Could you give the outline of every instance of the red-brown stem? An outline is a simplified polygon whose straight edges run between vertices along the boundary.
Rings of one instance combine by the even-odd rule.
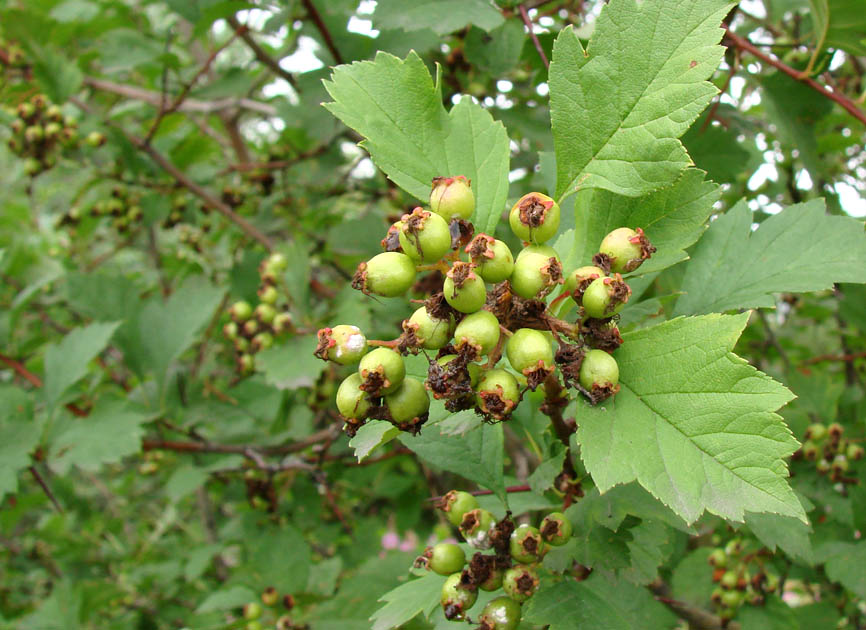
[[[537,36],[534,31],[533,24],[524,5],[520,5],[519,10],[523,21],[527,29],[535,47],[546,69],[549,69],[550,65],[543,48]]]
[[[302,3],[307,11],[309,16],[312,20],[325,42],[328,49],[337,63],[340,64],[344,63],[342,56],[337,48],[331,35],[321,16],[311,0],[302,0]]]

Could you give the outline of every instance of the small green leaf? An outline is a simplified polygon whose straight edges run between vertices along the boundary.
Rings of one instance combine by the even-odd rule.
[[[733,316],[712,315],[677,319],[624,335],[625,343],[614,355],[619,364],[621,392],[595,408],[584,402],[577,413],[580,420],[577,435],[583,461],[602,493],[618,484],[635,480],[690,524],[706,510],[731,520],[743,521],[745,511],[780,513],[807,521],[802,507],[787,482],[787,466],[784,458],[792,454],[799,445],[775,410],[793,398],[786,388],[730,352],[748,321],[748,314]]]
[[[862,222],[849,217],[826,215],[823,199],[816,199],[805,203],[791,206],[763,221],[757,230],[752,230],[752,214],[745,202],[741,202],[714,221],[694,249],[683,280],[682,289],[685,293],[677,302],[674,314],[683,315],[725,311],[734,309],[774,306],[773,293],[814,291],[832,287],[835,282],[866,282],[866,240]]]
[[[29,396],[22,389],[4,384],[0,389],[0,500],[6,494],[16,493],[18,486],[18,472],[31,464],[31,453],[40,440],[41,426],[32,416],[32,403]]]
[[[277,388],[290,390],[312,386],[326,366],[324,362],[312,355],[317,343],[316,337],[312,335],[293,337],[285,344],[277,345],[269,349],[256,354],[256,369],[264,374],[267,383]]]
[[[399,28],[410,32],[429,28],[441,36],[463,29],[468,23],[489,32],[504,22],[504,18],[498,8],[488,0],[410,0],[378,0],[374,16],[375,26],[381,29]]]
[[[528,479],[529,484],[533,491],[541,493],[552,487],[556,478],[562,471],[566,450],[561,443],[555,448],[556,453],[550,457],[540,462]]]
[[[503,476],[504,446],[504,438],[501,424],[485,423],[459,437],[442,436],[435,424],[422,430],[416,437],[405,433],[398,436],[401,442],[427,462],[476,482],[493,491],[503,502],[507,501]]]
[[[476,201],[476,210],[472,220],[478,230],[492,233],[503,211],[508,192],[509,140],[503,124],[494,121],[489,112],[465,97],[448,114],[442,104],[441,85],[438,78],[435,83],[421,58],[414,51],[404,60],[381,52],[372,60],[337,67],[325,87],[334,101],[324,105],[334,115],[367,138],[361,143],[377,165],[399,186],[423,202],[429,201],[432,177],[464,175],[471,179]]]
[[[376,448],[389,442],[397,436],[400,432],[398,428],[388,421],[378,420],[370,420],[365,423],[357,432],[355,436],[350,440],[349,445],[354,449],[354,453],[360,463],[365,458]]]
[[[211,593],[204,600],[198,607],[195,612],[199,614],[215,611],[239,608],[249,602],[257,600],[257,594],[248,587],[240,585],[235,585],[226,587]]]
[[[639,196],[672,183],[691,162],[679,139],[718,91],[708,80],[720,62],[724,50],[718,43],[722,35],[720,24],[733,4],[722,0],[694,0],[685,4],[679,0],[612,0],[602,10],[586,50],[571,26],[563,30],[556,39],[550,71],[551,115],[557,163],[556,198],[561,199],[581,188],[603,188],[626,196]]]
[[[781,549],[792,558],[810,565],[813,563],[813,553],[810,538],[811,527],[797,519],[776,514],[756,513],[747,513],[746,518],[746,524],[760,541],[774,553],[777,547]]]
[[[372,630],[389,630],[407,622],[420,613],[428,614],[439,602],[441,590],[446,577],[432,572],[418,579],[413,579],[399,586],[382,596],[379,601],[386,602],[384,606],[377,610],[370,618],[373,623]]]
[[[94,323],[84,327],[78,328],[67,334],[59,344],[49,346],[45,358],[45,377],[44,392],[46,403],[52,408],[67,390],[86,374],[88,363],[103,350],[121,322],[112,323]]]
[[[860,598],[866,598],[866,573],[863,569],[866,564],[866,542],[849,543],[845,542],[831,542],[819,546],[815,551],[815,557],[816,561],[823,564],[828,577],[832,580],[841,584]]]

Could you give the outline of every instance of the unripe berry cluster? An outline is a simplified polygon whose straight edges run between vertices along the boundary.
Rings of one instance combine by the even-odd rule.
[[[24,169],[29,176],[34,177],[56,165],[58,151],[64,148],[74,148],[79,146],[79,137],[76,120],[64,115],[60,106],[50,103],[45,95],[37,94],[29,100],[21,103],[15,109],[6,112],[15,117],[10,124],[11,136],[8,140],[8,147],[15,154],[25,160]],[[105,141],[104,135],[94,132],[84,139],[90,146],[101,146]]]
[[[232,304],[228,312],[232,320],[224,325],[223,334],[233,343],[236,353],[236,367],[240,374],[250,374],[254,369],[254,354],[272,347],[275,337],[290,332],[293,326],[292,319],[285,303],[280,303],[280,277],[287,268],[288,262],[282,254],[274,253],[267,257],[261,264],[259,268],[261,283],[258,293],[259,301],[254,308],[248,301],[239,301]]]
[[[536,569],[551,546],[561,546],[568,542],[572,534],[572,524],[561,512],[547,514],[538,528],[525,524],[516,527],[509,514],[498,523],[492,513],[479,507],[477,500],[470,493],[452,490],[439,501],[438,506],[445,514],[449,522],[457,528],[468,545],[478,550],[492,550],[492,553],[475,552],[468,562],[464,550],[455,543],[444,542],[428,548],[416,561],[416,566],[422,566],[448,577],[442,588],[441,603],[446,618],[450,620],[462,620],[476,601],[479,589],[490,592],[502,590],[504,595],[491,600],[485,607],[477,621],[481,630],[513,630],[520,622],[521,604],[534,594],[540,584]]]
[[[748,552],[749,545],[740,538],[733,538],[723,547],[714,548],[708,558],[708,562],[714,568],[712,581],[718,585],[712,593],[711,599],[720,618],[726,621],[732,619],[743,604],[763,605],[768,595],[778,591],[780,584],[779,576],[764,566],[762,557],[758,552]]]
[[[475,229],[469,221],[476,202],[468,179],[459,176],[434,178],[428,211],[418,206],[392,225],[382,241],[384,252],[359,265],[352,285],[365,293],[385,297],[398,297],[413,289],[426,295],[415,312],[402,323],[402,335],[391,341],[366,340],[362,332],[339,336],[332,333],[344,326],[320,330],[317,356],[344,364],[360,362],[358,373],[344,380],[337,395],[337,405],[351,435],[369,418],[390,420],[401,429],[416,432],[427,418],[430,394],[452,411],[474,408],[486,421],[507,421],[525,393],[556,377],[557,367],[567,386],[581,391],[594,404],[618,392],[618,366],[610,353],[623,343],[614,320],[631,293],[620,273],[633,270],[655,250],[640,229],[618,228],[605,237],[591,267],[582,267],[564,278],[559,254],[545,243],[558,233],[561,209],[552,198],[537,192],[522,196],[509,212],[509,226],[525,245],[515,258],[507,244]],[[423,352],[430,363],[425,383],[406,377],[402,355]],[[579,305],[578,321],[570,322],[555,317],[549,308],[568,297]],[[565,291],[549,305],[545,298],[564,283]],[[505,354],[509,366],[498,364]],[[367,354],[367,346],[379,346]],[[419,272],[427,274],[416,283]]]
[[[280,595],[274,587],[267,587],[261,594],[261,603],[252,600],[243,606],[243,625],[238,627],[247,630],[308,630],[308,624],[296,624],[288,614],[280,614],[282,609],[290,611],[295,607],[295,600],[291,594]]]
[[[0,72],[9,68],[24,68],[26,63],[24,50],[16,43],[7,41],[0,36]]]
[[[866,452],[863,446],[844,438],[844,427],[836,422],[828,426],[821,423],[813,423],[807,428],[802,446],[794,455],[794,459],[803,459],[814,462],[818,473],[822,475],[827,475],[832,481],[847,484],[858,484],[858,477],[850,469],[863,459]]]

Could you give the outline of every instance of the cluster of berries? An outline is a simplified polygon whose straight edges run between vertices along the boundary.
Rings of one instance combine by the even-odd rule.
[[[560,372],[567,386],[581,391],[594,404],[618,392],[618,366],[610,353],[623,342],[614,321],[632,292],[620,274],[634,270],[655,251],[640,229],[619,228],[606,236],[590,267],[581,267],[565,277],[558,252],[544,243],[557,234],[561,209],[551,197],[535,192],[523,196],[508,213],[511,230],[526,245],[515,258],[506,243],[482,232],[476,234],[469,220],[476,206],[470,183],[465,177],[434,178],[428,211],[418,207],[391,226],[381,244],[386,251],[359,265],[352,286],[368,294],[395,298],[412,289],[427,296],[420,307],[402,325],[402,335],[391,341],[368,340],[358,328],[347,324],[320,330],[316,356],[345,365],[359,363],[359,370],[340,384],[336,404],[346,423],[346,431],[352,435],[369,418],[389,420],[402,430],[417,432],[428,416],[429,392],[451,411],[473,408],[489,422],[508,420],[527,388],[533,390]],[[406,376],[402,354],[437,350],[436,359],[430,359],[426,383]],[[567,298],[579,306],[577,321],[571,323],[555,317],[549,309]],[[563,284],[563,293],[548,304],[545,298]],[[495,366],[505,353],[511,370]],[[417,282],[417,272],[430,272]]]
[[[713,582],[718,584],[710,597],[720,618],[725,621],[732,619],[741,605],[745,604],[756,605],[763,605],[767,595],[776,592],[780,586],[779,576],[766,569],[758,552],[745,553],[747,545],[742,539],[736,538],[729,541],[724,548],[715,548],[708,558],[709,564],[714,567]]]
[[[112,217],[111,226],[119,233],[127,233],[133,225],[141,221],[143,217],[143,212],[140,203],[140,196],[137,192],[131,191],[125,186],[117,186],[112,189],[110,197],[96,202],[90,208],[90,215],[94,217]]]
[[[291,611],[295,605],[295,600],[291,594],[280,595],[274,587],[268,587],[261,594],[261,603],[254,601],[247,603],[243,608],[244,630],[305,630],[309,627],[305,624],[295,624],[287,614],[279,615],[279,611],[274,609],[280,605],[286,610]],[[267,620],[268,626],[263,625]]]
[[[442,587],[441,602],[446,619],[458,621],[466,618],[466,614],[476,601],[479,589],[490,592],[502,590],[504,595],[493,599],[486,605],[477,621],[479,630],[512,630],[518,626],[521,616],[521,604],[534,594],[540,582],[535,567],[548,551],[548,545],[561,546],[568,542],[572,534],[572,524],[560,511],[548,514],[538,528],[525,524],[516,527],[509,515],[497,522],[492,513],[479,507],[476,498],[467,492],[452,490],[441,499],[438,507],[443,510],[450,523],[457,527],[468,545],[479,550],[494,550],[490,555],[477,551],[468,562],[464,551],[458,544],[444,542],[428,548],[416,561],[416,566],[422,566],[448,577]]]
[[[8,140],[8,147],[15,154],[25,160],[24,169],[29,176],[34,177],[56,165],[58,150],[62,148],[75,148],[80,143],[76,120],[64,115],[61,108],[55,104],[50,104],[44,95],[38,94],[19,104],[17,108],[8,112],[15,117],[10,124],[12,135]],[[105,136],[96,131],[85,137],[85,142],[92,146],[101,146],[105,141]]]
[[[236,353],[236,368],[241,375],[252,373],[255,365],[253,355],[259,351],[267,349],[273,345],[275,337],[290,331],[292,327],[292,319],[286,304],[277,304],[280,298],[279,279],[288,266],[288,262],[282,254],[274,253],[264,259],[259,268],[261,283],[258,291],[259,303],[254,307],[247,301],[236,301],[229,309],[231,321],[225,324],[223,330],[225,336],[233,343]]]
[[[0,65],[4,68],[23,68],[25,65],[25,54],[23,49],[16,43],[6,41],[4,38],[0,37]]]
[[[802,447],[793,455],[794,459],[804,459],[815,462],[818,473],[822,475],[828,475],[832,481],[847,484],[858,484],[857,476],[848,476],[852,462],[862,460],[866,451],[862,446],[843,438],[844,428],[841,424],[835,423],[828,426],[821,423],[813,423],[807,428]]]

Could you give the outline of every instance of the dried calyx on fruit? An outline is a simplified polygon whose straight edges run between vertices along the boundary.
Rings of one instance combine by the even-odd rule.
[[[655,250],[641,229],[620,228],[605,236],[593,264],[566,271],[556,250],[545,243],[559,231],[560,208],[553,199],[537,191],[522,196],[509,212],[509,224],[525,247],[513,254],[505,242],[475,230],[469,220],[474,210],[474,197],[469,181],[460,175],[434,179],[429,210],[417,206],[390,225],[381,244],[386,251],[359,265],[351,286],[373,296],[394,297],[410,292],[415,308],[393,340],[369,340],[354,326],[346,324],[320,330],[316,356],[343,365],[359,363],[358,373],[345,379],[338,401],[346,431],[352,436],[368,419],[388,420],[402,430],[418,432],[429,414],[430,397],[441,401],[447,411],[474,409],[486,422],[507,422],[527,392],[541,387],[559,393],[563,385],[583,393],[593,405],[618,392],[618,367],[612,354],[624,342],[616,323],[632,292],[620,273],[634,270]],[[252,339],[279,319],[270,291],[262,291],[254,320],[241,307],[226,334]],[[425,381],[406,379],[403,357],[409,353],[427,358]],[[575,318],[567,321],[568,308],[554,310],[558,302],[567,299],[579,307]],[[259,348],[273,342],[267,336],[255,338]],[[547,297],[564,283],[564,290],[551,301]],[[834,464],[840,472],[845,465],[839,457]]]

